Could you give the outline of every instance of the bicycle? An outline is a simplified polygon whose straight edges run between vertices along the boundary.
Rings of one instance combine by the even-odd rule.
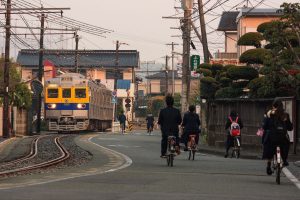
[[[153,131],[153,125],[150,125],[147,131],[150,136]]]
[[[275,174],[276,176],[276,182],[279,186],[280,182],[280,176],[283,166],[283,161],[281,155],[280,147],[278,146],[277,146],[276,150],[276,154],[275,152],[272,162],[272,167],[274,172],[275,170],[276,174]]]
[[[176,137],[174,136],[168,136],[168,144],[167,151],[168,149],[167,158],[167,165],[173,167],[174,158],[176,155]]]
[[[195,158],[195,154],[197,150],[196,137],[196,135],[189,135],[189,139],[188,146],[189,155],[188,159],[191,160],[191,157],[193,161]]]
[[[238,159],[240,156],[240,145],[241,147],[240,139],[240,135],[236,136],[233,136],[234,144],[231,157],[234,157]]]

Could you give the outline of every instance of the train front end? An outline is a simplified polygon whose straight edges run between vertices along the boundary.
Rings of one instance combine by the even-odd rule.
[[[52,79],[46,82],[45,89],[45,118],[47,121],[49,131],[66,132],[87,130],[89,126],[89,94],[88,81],[82,75],[73,73],[68,73]]]

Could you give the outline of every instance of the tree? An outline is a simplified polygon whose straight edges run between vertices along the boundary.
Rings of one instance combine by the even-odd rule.
[[[263,42],[264,38],[261,33],[255,32],[249,32],[240,37],[237,43],[238,45],[243,46],[253,46],[257,48],[261,48],[261,42],[262,40]]]
[[[252,49],[248,50],[243,53],[242,54],[239,59],[241,63],[254,64],[264,64],[265,59],[272,53],[269,50],[261,48],[256,48],[258,49]]]

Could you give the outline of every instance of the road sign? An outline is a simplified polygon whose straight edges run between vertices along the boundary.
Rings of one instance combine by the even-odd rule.
[[[194,71],[200,64],[200,56],[198,55],[193,55],[190,57],[190,61],[191,71]]]
[[[112,103],[115,104],[117,103],[117,98],[118,97],[114,96],[112,98]]]

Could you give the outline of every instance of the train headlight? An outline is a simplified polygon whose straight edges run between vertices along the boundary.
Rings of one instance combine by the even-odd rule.
[[[86,108],[86,104],[77,104],[77,108],[80,109],[85,109]]]
[[[50,109],[54,109],[58,106],[55,104],[49,104],[46,106]]]

